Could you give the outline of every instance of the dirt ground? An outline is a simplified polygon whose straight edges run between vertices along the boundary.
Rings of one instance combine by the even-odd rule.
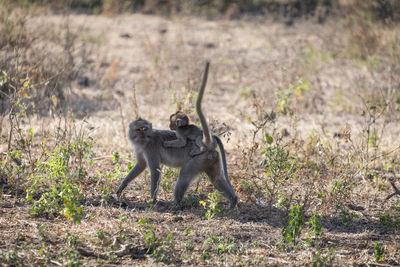
[[[136,14],[108,16],[76,15],[50,15],[30,17],[29,26],[33,29],[46,25],[68,25],[78,33],[78,45],[87,46],[90,64],[72,84],[71,93],[68,99],[78,125],[84,119],[95,129],[90,133],[95,141],[94,165],[89,168],[89,177],[100,176],[113,170],[112,152],[119,151],[123,172],[113,178],[81,184],[84,196],[83,217],[79,225],[59,216],[52,218],[34,217],[29,214],[30,205],[24,202],[24,195],[4,192],[0,200],[0,248],[3,258],[18,258],[21,265],[94,265],[157,266],[167,264],[185,266],[318,266],[400,266],[400,246],[399,227],[390,228],[381,223],[380,215],[399,206],[400,195],[384,201],[393,190],[384,174],[374,177],[353,174],[351,191],[342,200],[349,214],[339,213],[340,208],[327,205],[316,197],[318,188],[330,188],[335,179],[341,178],[346,169],[326,174],[321,169],[281,183],[293,197],[292,202],[307,205],[306,219],[316,212],[321,212],[323,235],[307,243],[305,225],[298,246],[282,248],[282,231],[288,224],[288,208],[268,205],[267,199],[247,192],[242,184],[264,177],[266,171],[260,166],[263,134],[276,132],[286,136],[287,144],[334,147],[340,158],[346,150],[361,148],[370,117],[364,113],[374,97],[393,97],[387,92],[399,92],[398,70],[383,57],[380,61],[352,57],[351,50],[358,29],[353,30],[350,22],[335,18],[321,25],[312,20],[300,20],[291,26],[265,18],[208,21],[201,18],[177,17],[165,18],[158,16]],[[101,200],[98,188],[105,181],[109,182],[111,193],[115,191],[134,155],[126,135],[129,122],[139,116],[152,122],[155,129],[168,129],[169,115],[177,110],[179,104],[196,121],[193,104],[206,58],[211,61],[210,75],[203,104],[206,115],[215,128],[229,129],[230,135],[223,138],[232,182],[240,198],[237,208],[230,210],[222,197],[221,212],[209,221],[205,216],[206,210],[190,197],[199,196],[204,202],[213,188],[205,178],[192,185],[183,209],[161,204],[149,206],[149,173],[140,176],[126,188],[123,200],[116,200],[112,194],[106,203]],[[395,163],[398,153],[400,128],[398,110],[390,115],[376,118],[372,126],[379,130],[379,155],[389,153]],[[272,111],[279,113],[279,92],[303,84],[308,88],[291,94],[287,115],[279,115],[273,124],[254,135],[255,127],[251,122],[262,121],[264,116]],[[147,251],[146,237],[154,233],[166,250],[157,255],[171,258],[163,261]],[[29,123],[39,130],[57,126],[58,120],[51,116],[34,116]],[[347,127],[351,127],[352,145],[336,137]],[[160,200],[172,200],[172,189],[165,184],[159,194]],[[384,243],[384,259],[375,261],[377,241]],[[382,29],[381,36],[400,36],[398,28]],[[79,246],[71,246],[71,235],[79,237]],[[319,136],[319,143],[312,143],[310,136]],[[308,154],[302,150],[295,150],[299,157]],[[172,233],[174,244],[169,243],[167,233]],[[10,259],[5,265],[13,265]],[[311,201],[305,200],[309,193]],[[126,253],[119,256],[118,251]]]

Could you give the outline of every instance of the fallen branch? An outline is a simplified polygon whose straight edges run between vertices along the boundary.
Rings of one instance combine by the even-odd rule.
[[[106,253],[100,253],[88,250],[86,248],[82,247],[77,247],[77,251],[83,256],[88,257],[92,257],[104,259],[109,259],[109,255],[112,254],[118,257],[122,257],[126,255],[131,255],[135,258],[143,257],[147,252],[147,250],[144,246],[140,245],[128,244],[127,245],[123,245],[120,250],[114,252]]]
[[[97,258],[108,259],[108,257],[107,256],[100,253],[95,252],[91,251],[88,250],[82,247],[77,247],[77,251],[83,256],[88,257],[93,257]]]
[[[391,198],[396,195],[400,195],[400,191],[396,186],[393,180],[390,181],[390,182],[395,191],[395,192],[386,197],[385,201],[389,200]]]
[[[135,247],[133,244],[129,244],[127,245],[123,245],[121,249],[115,252],[114,254],[119,257],[122,257],[126,255],[135,254],[139,254],[136,252],[140,251],[139,252],[144,250],[144,252],[146,252],[148,250],[145,250],[140,246],[136,245]],[[144,254],[146,253],[142,253]]]

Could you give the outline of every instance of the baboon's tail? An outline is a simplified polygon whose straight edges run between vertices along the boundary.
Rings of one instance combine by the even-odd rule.
[[[198,114],[202,128],[203,128],[203,132],[205,139],[204,145],[208,148],[206,149],[210,149],[212,145],[211,142],[211,135],[208,126],[207,122],[201,108],[201,104],[205,89],[206,84],[207,82],[209,67],[210,64],[209,61],[206,61],[205,69],[203,75],[202,81],[197,99],[196,104],[196,111]]]
[[[212,136],[214,137],[216,141],[218,146],[219,146],[221,153],[222,161],[223,165],[224,175],[229,185],[232,187],[232,185],[229,178],[228,174],[226,158],[225,150],[223,144],[221,140],[218,136]]]

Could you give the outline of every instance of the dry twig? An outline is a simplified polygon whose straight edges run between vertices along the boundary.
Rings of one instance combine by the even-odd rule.
[[[400,191],[396,186],[393,180],[390,181],[390,182],[395,191],[395,192],[386,197],[385,201],[389,200],[391,198],[396,195],[400,195]]]

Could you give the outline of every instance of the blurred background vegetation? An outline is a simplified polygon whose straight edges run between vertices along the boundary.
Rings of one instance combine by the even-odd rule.
[[[69,29],[70,25],[66,22],[63,28],[43,25],[33,31],[27,24],[27,13],[35,13],[31,10],[50,10],[56,13],[74,13],[114,15],[125,13],[133,13],[156,14],[164,16],[198,16],[208,19],[220,19],[274,20],[290,25],[301,20],[310,20],[323,24],[329,18],[345,21],[345,26],[352,32],[347,51],[353,56],[369,62],[374,55],[386,54],[397,65],[399,56],[395,48],[396,44],[388,43],[384,44],[383,27],[394,28],[400,20],[400,0],[373,0],[369,1],[357,0],[256,0],[249,1],[239,0],[204,0],[198,1],[172,0],[32,0],[0,0],[0,68],[2,72],[0,78],[0,114],[7,114],[16,102],[25,104],[27,110],[40,112],[44,110],[65,108],[67,91],[71,82],[79,78],[79,73],[91,63],[86,60],[90,49],[86,46],[76,46],[80,34]],[[43,46],[55,48],[51,52]]]
[[[269,15],[275,18],[283,17],[292,18],[297,18],[317,15],[322,22],[329,15],[343,16],[355,11],[360,12],[368,12],[374,19],[388,22],[399,21],[400,17],[400,2],[396,0],[373,0],[369,1],[359,0],[250,0],[202,0],[198,1],[190,0],[88,0],[19,0],[15,1],[7,0],[2,0],[8,5],[15,5],[27,7],[32,5],[39,6],[49,6],[54,9],[61,9],[70,8],[78,12],[92,13],[96,14],[101,13],[109,13],[132,12],[154,13],[166,15],[171,15],[183,12],[186,14],[199,15],[204,15],[214,19],[223,16],[231,18],[238,18],[244,15],[250,14]]]

